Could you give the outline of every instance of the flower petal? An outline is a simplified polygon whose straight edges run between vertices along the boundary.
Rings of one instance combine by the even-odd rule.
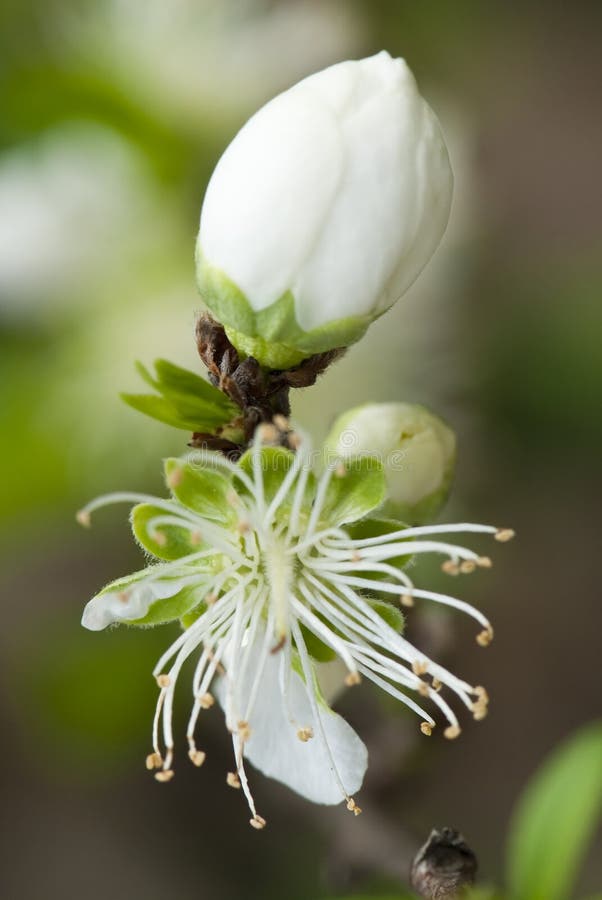
[[[93,631],[100,631],[112,624],[122,623],[143,625],[158,624],[179,618],[199,603],[206,590],[199,575],[199,583],[192,586],[188,585],[189,579],[155,576],[153,566],[131,576],[118,579],[108,585],[87,603],[82,616],[82,626]],[[168,601],[162,604],[158,601]]]
[[[338,804],[344,800],[340,786],[332,770],[331,755],[337,768],[341,782],[349,795],[358,791],[361,786],[368,762],[367,748],[348,723],[321,700],[319,706],[323,729],[330,750],[329,754],[314,717],[304,681],[296,671],[291,671],[288,695],[288,711],[281,691],[279,673],[281,658],[279,654],[270,654],[266,661],[249,724],[251,735],[245,746],[245,757],[264,774],[283,783],[312,802],[330,805]],[[241,709],[245,706],[253,679],[253,673],[259,661],[261,640],[256,640],[246,684],[241,689]],[[226,690],[225,680],[221,678],[215,690],[223,706]],[[312,728],[313,738],[306,741],[300,740],[297,733],[300,728]]]

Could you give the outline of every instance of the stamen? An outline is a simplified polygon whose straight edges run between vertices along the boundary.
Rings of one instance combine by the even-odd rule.
[[[195,748],[191,748],[188,753],[189,758],[194,765],[200,768],[204,763],[206,759],[206,753],[202,751]]]
[[[198,699],[199,704],[202,710],[206,710],[210,709],[215,703],[215,700],[213,696],[210,692],[204,692]]]
[[[174,771],[170,769],[163,769],[163,770],[156,772],[154,777],[158,781],[162,783],[166,783],[172,780],[174,776]]]
[[[77,522],[83,527],[88,528],[91,526],[91,515],[86,509],[82,509],[76,513],[75,517]]]
[[[469,574],[473,573],[476,569],[477,565],[476,561],[470,560],[464,560],[460,565],[460,572],[463,574]]]
[[[157,769],[162,766],[163,762],[161,755],[158,752],[154,752],[147,755],[145,763],[147,770],[152,771],[153,769]]]
[[[347,801],[346,806],[347,810],[352,811],[355,817],[361,814],[362,810],[356,803],[354,799],[351,796]]]
[[[443,572],[449,575],[455,576],[460,573],[460,566],[455,560],[449,559],[442,563],[441,568]]]
[[[457,725],[449,725],[444,731],[444,737],[449,740],[453,740],[457,738],[461,733],[461,728]]]
[[[486,647],[490,645],[493,639],[494,635],[493,628],[490,626],[478,634],[476,638],[477,643],[482,647]]]
[[[403,594],[400,598],[400,602],[403,607],[409,608],[414,607],[415,603],[414,598],[409,594]]]
[[[255,814],[250,820],[250,825],[257,830],[262,830],[267,824],[265,819],[257,814]]]
[[[420,676],[426,674],[428,671],[428,662],[424,661],[414,661],[412,664],[412,670],[416,676]]]
[[[350,671],[345,677],[344,681],[346,686],[350,687],[358,685],[361,683],[361,677],[358,671]]]
[[[297,737],[304,743],[310,741],[314,737],[314,733],[312,728],[308,726],[300,728],[297,732]]]
[[[157,685],[161,688],[166,688],[170,687],[171,681],[168,674],[161,674],[156,677],[156,681]]]
[[[241,783],[238,774],[235,772],[228,772],[226,777],[226,781],[229,787],[236,789],[241,789]]]
[[[426,721],[422,721],[420,725],[420,729],[422,733],[427,736],[431,736],[433,729],[433,725]]]
[[[248,722],[243,720],[238,722],[237,728],[238,734],[242,742],[248,741],[251,735],[251,730]]]
[[[477,558],[476,563],[478,567],[490,569],[493,564],[490,558],[491,557],[484,556]]]
[[[497,530],[495,534],[495,539],[500,542],[507,542],[511,540],[515,535],[515,530],[508,528],[503,528]]]

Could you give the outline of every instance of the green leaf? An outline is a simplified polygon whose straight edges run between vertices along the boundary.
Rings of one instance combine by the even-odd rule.
[[[239,412],[238,407],[228,399],[224,393],[196,374],[181,368],[165,360],[155,361],[156,378],[152,376],[146,367],[140,362],[136,362],[136,369],[144,381],[158,392],[158,395],[131,394],[127,393],[121,395],[122,399],[133,408],[140,412],[164,423],[183,430],[200,432],[211,431],[230,422]]]
[[[154,363],[158,381],[155,385],[165,393],[172,392],[182,395],[187,395],[201,399],[206,402],[219,407],[227,405],[233,415],[237,410],[236,406],[217,388],[200,376],[163,359],[158,359]]]
[[[156,527],[149,528],[149,523],[158,517],[164,518],[167,514],[164,509],[148,504],[139,504],[133,508],[130,517],[131,524],[134,535],[139,544],[148,552],[158,559],[170,561],[179,559],[203,548],[200,530],[197,535],[191,529],[174,525],[160,524]]]
[[[229,528],[238,521],[236,507],[237,494],[232,485],[230,478],[211,466],[210,461],[189,462],[176,458],[168,458],[164,463],[166,482],[172,493],[181,504],[204,518],[214,521]]]
[[[584,728],[552,754],[527,787],[514,814],[509,843],[508,860],[508,876],[513,900],[567,900],[581,861],[602,811],[602,722],[596,722]]]
[[[339,461],[330,479],[320,519],[327,525],[340,525],[356,521],[367,515],[381,505],[386,495],[385,479],[382,464],[375,457],[361,456]]]
[[[167,399],[162,396],[120,393],[120,397],[125,403],[137,411],[166,424],[187,431],[208,431],[213,426],[184,418]]]

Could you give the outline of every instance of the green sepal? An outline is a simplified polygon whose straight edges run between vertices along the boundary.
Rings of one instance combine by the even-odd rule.
[[[338,460],[335,466],[329,482],[320,516],[321,521],[328,526],[342,525],[359,520],[380,506],[386,497],[385,477],[382,465],[376,457],[362,456]]]
[[[170,515],[164,509],[146,503],[135,506],[131,511],[130,518],[133,533],[137,541],[144,550],[161,560],[170,561],[176,560],[202,549],[201,536],[194,538],[191,530],[187,528],[169,524],[161,524],[152,533],[148,527],[149,522],[158,517],[164,517]]]
[[[167,485],[176,499],[188,509],[207,519],[228,527],[236,523],[238,517],[235,509],[236,493],[228,476],[212,467],[209,461],[196,464],[177,458],[167,458],[164,463],[164,470]]]
[[[199,242],[197,242],[196,253],[197,280],[201,295],[206,304],[225,327],[228,337],[241,354],[254,357],[265,367],[273,369],[286,369],[298,364],[302,360],[314,354],[340,347],[346,347],[360,339],[370,324],[381,313],[344,317],[308,331],[303,330],[297,321],[294,296],[290,290],[286,291],[268,307],[255,312],[245,295],[224,272],[210,265],[205,259]]]
[[[360,521],[346,525],[344,529],[352,540],[362,540],[398,532],[408,526],[398,520],[382,517],[369,517]],[[400,555],[384,561],[387,564],[397,569],[404,569],[413,558],[413,554]],[[389,581],[391,577],[384,573],[367,571],[360,574],[365,577],[375,580]],[[395,538],[396,542],[402,542],[404,538]],[[400,583],[400,593],[404,592]]]
[[[331,662],[337,658],[336,652],[319,638],[306,626],[300,623],[300,628],[309,654],[312,659],[317,662]]]
[[[405,626],[405,618],[401,611],[390,602],[378,600],[368,600],[374,611],[395,631],[399,634],[403,633]]]
[[[276,446],[277,447],[262,447],[259,451],[251,449],[245,452],[239,461],[240,468],[254,481],[253,468],[253,454],[259,452],[260,456],[259,462],[263,483],[263,490],[266,506],[273,500],[295,459],[295,455],[288,449]],[[295,491],[294,485],[279,505],[277,512],[277,517],[286,516],[292,505]],[[309,473],[306,484],[303,506],[306,510],[315,491],[315,478],[313,473]],[[242,482],[237,482],[237,490],[242,494],[249,493]]]
[[[204,606],[203,599],[210,587],[211,580],[209,578],[203,583],[186,587],[171,597],[157,601],[150,607],[146,616],[128,623],[134,626],[150,626],[168,623],[182,618],[200,606]]]
[[[164,423],[183,430],[198,432],[212,431],[230,422],[240,411],[222,392],[196,374],[175,365],[165,360],[160,359],[155,362],[156,378],[140,362],[136,362],[136,369],[146,383],[157,391],[157,395],[122,393],[121,397],[128,405],[148,416]]]

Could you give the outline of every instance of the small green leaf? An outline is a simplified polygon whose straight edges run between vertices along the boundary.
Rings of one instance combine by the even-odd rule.
[[[146,367],[140,361],[135,364],[139,374],[146,383],[157,391],[159,395],[121,394],[122,399],[133,408],[140,412],[164,423],[183,430],[200,432],[211,431],[230,422],[239,412],[238,407],[221,391],[199,376],[164,360],[156,360],[155,365],[157,378],[153,377]]]
[[[163,397],[154,395],[128,394],[122,393],[120,397],[127,405],[149,417],[182,430],[191,431],[201,431],[210,430],[211,425],[206,426],[182,417],[171,403]]]
[[[166,482],[173,494],[184,506],[205,518],[227,526],[235,524],[238,518],[235,506],[237,496],[230,479],[219,471],[211,467],[210,462],[187,462],[181,459],[169,458],[164,463]]]
[[[382,465],[375,457],[361,456],[339,461],[330,479],[320,519],[325,523],[332,525],[340,525],[359,520],[381,505],[386,495],[385,479]]]
[[[167,514],[165,510],[150,504],[139,504],[132,509],[130,519],[134,535],[139,544],[148,552],[158,559],[169,561],[176,560],[202,549],[201,535],[196,533],[191,529],[170,524],[160,524],[149,528],[149,524],[156,518],[165,518]]]
[[[166,393],[174,392],[183,396],[187,395],[198,398],[206,402],[220,407],[227,405],[231,412],[229,417],[237,411],[237,407],[217,388],[200,376],[163,359],[159,359],[154,362],[157,375],[159,389]]]
[[[570,893],[581,860],[602,812],[602,722],[596,722],[584,728],[555,751],[527,787],[514,814],[509,843],[508,860],[509,881],[513,900],[566,900]]]

